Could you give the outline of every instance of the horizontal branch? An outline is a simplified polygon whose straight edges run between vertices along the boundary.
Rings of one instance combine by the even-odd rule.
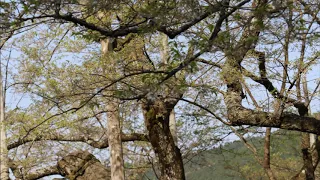
[[[30,173],[25,177],[24,178],[24,179],[29,180],[37,180],[44,177],[52,175],[60,175],[60,171],[58,170],[57,166],[49,166],[51,167],[47,167],[34,171],[36,172]]]
[[[16,179],[31,180],[36,180],[47,176],[54,175],[59,175],[61,174],[57,166],[54,166],[44,167],[40,169],[36,170],[32,172],[30,172],[26,175],[23,175],[19,166],[12,160],[11,159],[9,165],[13,173],[16,178]]]
[[[35,138],[27,137],[23,139],[20,139],[17,141],[8,145],[8,150],[13,149],[25,144],[29,142],[42,141],[53,141],[78,142],[82,142],[87,144],[95,148],[102,149],[106,148],[109,146],[107,136],[102,139],[98,141],[96,141],[88,136],[84,135],[73,136],[69,136],[60,134],[47,134],[45,135],[39,136]],[[137,141],[148,141],[148,139],[147,135],[135,133],[131,133],[133,134],[122,134],[122,142]]]
[[[312,133],[320,135],[320,121],[315,118],[311,117],[306,117],[300,116],[296,114],[290,113],[284,113],[279,117],[272,115],[274,114],[261,111],[255,111],[244,107],[239,103],[241,98],[240,95],[232,92],[228,92],[225,96],[225,101],[227,105],[228,113],[228,118],[233,126],[246,125],[256,126],[261,127],[271,127],[284,129],[289,130],[294,130],[304,132]]]

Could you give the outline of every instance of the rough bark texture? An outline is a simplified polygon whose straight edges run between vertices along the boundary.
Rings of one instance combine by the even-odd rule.
[[[177,103],[182,93],[177,91],[181,91],[173,89],[171,83],[170,86],[162,86],[162,92],[159,92],[159,94],[150,92],[143,100],[142,107],[144,115],[145,123],[146,127],[148,131],[148,137],[151,144],[155,153],[159,160],[159,167],[161,172],[160,179],[163,180],[180,180],[185,178],[183,163],[181,154],[180,149],[176,146],[177,142],[177,138],[176,121],[174,111],[174,107]],[[162,33],[160,37],[161,49],[161,63],[160,69],[162,68],[166,69],[168,63],[169,55],[168,36]],[[170,97],[177,97],[175,98],[168,98]]]
[[[143,108],[144,112],[145,122],[149,135],[149,139],[155,152],[158,157],[161,174],[160,179],[163,180],[181,180],[185,179],[183,163],[181,155],[180,150],[175,144],[174,139],[170,131],[169,122],[169,117],[172,110],[176,102],[167,101],[163,98],[159,98],[154,100],[149,100],[143,103]]]
[[[122,149],[121,132],[120,122],[119,115],[119,104],[117,99],[111,98],[108,101],[106,106],[108,119],[107,122],[108,134],[108,138],[110,154],[111,176],[112,180],[124,180],[124,166]],[[101,46],[104,57],[106,57],[109,52],[113,51],[113,49],[114,49],[112,44],[111,39],[106,39],[108,40],[101,41]],[[114,62],[110,62],[108,63],[112,63]],[[115,73],[114,69],[113,72]],[[106,60],[108,59],[107,57]]]
[[[15,176],[16,180],[38,180],[38,179],[46,177],[52,175],[58,175],[63,173],[60,173],[57,166],[44,167],[44,168],[37,170],[33,172],[22,172],[22,169],[18,168],[20,167],[16,165],[11,165],[10,167],[13,172],[14,176]]]
[[[238,103],[241,97],[238,93],[228,92],[225,96],[225,102],[227,102],[228,114],[228,119],[231,121],[232,125],[248,125],[264,127],[275,127],[283,129],[314,133],[320,135],[320,125],[315,118],[309,117],[302,117],[298,115],[289,113],[283,113],[278,119],[271,114],[266,112],[260,111],[256,111],[249,109],[245,108]]]
[[[58,168],[60,173],[64,176],[70,180],[107,180],[111,179],[110,176],[110,171],[96,159],[93,155],[86,151],[85,152],[79,151],[70,154],[58,162]]]

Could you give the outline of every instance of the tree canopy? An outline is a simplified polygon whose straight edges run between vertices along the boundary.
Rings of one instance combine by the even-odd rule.
[[[95,179],[110,177],[108,160],[109,152],[105,150],[113,143],[110,134],[117,134],[123,145],[125,176],[128,180],[140,178],[139,173],[147,174],[153,169],[155,178],[164,179],[185,179],[185,166],[194,155],[226,143],[228,137],[239,138],[263,170],[268,179],[280,179],[284,177],[272,163],[272,138],[274,132],[301,131],[301,162],[292,165],[294,172],[290,178],[316,179],[319,147],[317,135],[320,135],[319,103],[319,47],[320,3],[316,0],[312,1],[224,0],[84,0],[19,0],[0,2],[2,83],[5,109],[0,110],[4,117],[0,124],[4,133],[1,137],[1,147],[6,147],[2,157],[7,163],[1,171],[6,171],[10,168],[17,179],[36,179],[57,173],[70,179],[86,179],[92,171],[87,164],[92,161],[103,175]],[[263,154],[259,152],[247,139],[264,134]],[[108,124],[113,115],[117,116],[120,132],[113,132]],[[27,105],[10,105],[9,95],[21,97]],[[74,174],[79,170],[75,159],[68,159],[76,154],[81,158],[81,174]]]

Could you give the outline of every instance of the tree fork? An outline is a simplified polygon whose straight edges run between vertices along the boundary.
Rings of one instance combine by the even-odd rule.
[[[172,104],[168,104],[162,99],[158,99],[153,101],[144,102],[142,107],[144,112],[145,122],[148,132],[150,142],[159,160],[160,169],[161,173],[160,180],[184,180],[185,176],[182,158],[180,150],[175,144],[174,139],[170,131],[170,127],[169,122],[170,114],[176,102]]]

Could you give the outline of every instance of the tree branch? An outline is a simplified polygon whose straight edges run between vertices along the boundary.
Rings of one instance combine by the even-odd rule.
[[[310,117],[303,117],[295,114],[289,113],[283,113],[279,118],[275,117],[272,113],[269,113],[261,111],[256,111],[243,107],[237,100],[239,95],[229,91],[225,97],[225,101],[227,105],[228,109],[228,118],[233,126],[247,125],[263,127],[272,127],[290,130],[293,130],[312,133],[320,135],[320,122],[316,118]]]
[[[53,166],[45,167],[41,169],[36,170],[33,172],[26,174],[28,175],[23,175],[23,173],[17,164],[12,160],[10,160],[10,167],[13,172],[14,176],[19,179],[28,180],[36,180],[47,176],[54,175],[60,175],[60,173],[57,166]]]
[[[102,149],[107,148],[109,145],[107,137],[103,137],[103,138],[97,141],[90,137],[85,135],[73,136],[64,135],[60,134],[45,134],[47,135],[38,136],[35,138],[27,137],[23,139],[24,138],[21,138],[17,141],[8,145],[8,150],[13,149],[25,144],[29,142],[40,141],[56,141],[75,142],[82,142],[87,144],[95,148]],[[135,133],[131,133],[133,134],[122,134],[122,142],[137,141],[148,141],[148,139],[147,135]]]

